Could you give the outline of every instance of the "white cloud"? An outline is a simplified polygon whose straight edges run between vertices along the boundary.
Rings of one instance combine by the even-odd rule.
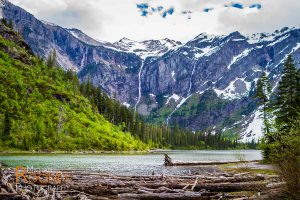
[[[245,9],[229,8],[223,6],[232,3],[232,1],[224,0],[38,0],[10,0],[15,4],[19,5],[34,14],[37,18],[46,20],[55,23],[64,27],[73,27],[78,28],[97,39],[111,41],[116,41],[123,37],[126,37],[138,40],[168,37],[182,41],[188,40],[203,32],[214,34],[223,34],[237,30],[246,33],[251,33],[265,31],[269,32],[287,26],[300,26],[300,2],[297,0],[267,0],[239,0],[233,2],[243,4]],[[142,17],[136,6],[137,3],[147,3],[154,7],[159,6],[166,8],[174,7],[175,12],[163,19],[158,13],[154,13],[146,17]],[[250,5],[258,3],[262,5],[262,9],[258,11],[256,8],[248,8]],[[183,15],[181,11],[193,11],[188,15],[192,19],[188,19],[187,15]],[[206,8],[215,8],[207,13],[202,11]]]
[[[272,32],[277,29],[280,29],[286,26],[291,26],[300,27],[300,2],[297,0],[273,0],[271,1],[260,1],[261,6],[262,4],[262,9],[257,12],[248,13],[235,11],[231,12],[227,12],[223,10],[220,14],[218,22],[219,22],[219,28],[215,31],[225,32],[229,32],[233,30],[238,30],[244,33],[263,32]],[[256,3],[253,0],[252,3]]]

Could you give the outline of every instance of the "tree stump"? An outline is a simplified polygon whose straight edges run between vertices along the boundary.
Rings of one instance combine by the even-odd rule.
[[[171,157],[166,154],[164,154],[165,158],[164,163],[165,166],[173,166],[174,165],[172,160]]]

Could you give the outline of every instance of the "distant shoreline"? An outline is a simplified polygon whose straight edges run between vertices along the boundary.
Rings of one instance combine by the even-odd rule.
[[[7,150],[9,151],[2,151],[1,150],[0,155],[11,154],[42,154],[40,155],[47,154],[140,154],[153,153],[150,151],[11,151]]]
[[[142,154],[161,153],[171,151],[194,151],[190,149],[151,149],[153,150],[135,151],[113,151],[95,150],[90,151],[92,150],[84,151],[86,150],[79,151],[81,150],[75,151],[21,151],[15,150],[17,151],[12,150],[8,150],[0,151],[0,155],[11,154],[42,154],[40,155],[47,154],[93,154]],[[195,151],[215,151],[220,150],[222,149],[195,149]],[[253,150],[255,151],[260,149],[227,149],[228,151],[251,150],[249,151]]]

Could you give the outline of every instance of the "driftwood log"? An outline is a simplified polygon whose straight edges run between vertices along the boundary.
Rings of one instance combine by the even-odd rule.
[[[165,159],[164,163],[166,167],[167,166],[188,166],[203,165],[201,166],[214,165],[231,164],[249,163],[261,161],[259,160],[241,161],[198,161],[191,162],[173,161],[172,159],[169,155],[165,154],[164,153]]]

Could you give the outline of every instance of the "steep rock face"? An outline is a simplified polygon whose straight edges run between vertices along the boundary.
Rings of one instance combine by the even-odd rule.
[[[100,86],[112,95],[115,94],[124,102],[126,101],[133,104],[137,95],[137,88],[134,86],[138,83],[136,72],[141,64],[141,59],[133,53],[127,53],[113,48],[113,46],[108,43],[103,44],[86,36],[82,33],[80,34],[75,30],[68,30],[53,24],[47,23],[37,20],[34,16],[22,9],[6,1],[4,1],[3,13],[4,17],[13,20],[15,24],[15,28],[21,33],[27,42],[32,48],[35,53],[45,58],[47,58],[50,52],[54,49],[56,49],[58,58],[58,63],[63,67],[67,69],[71,69],[80,73],[80,79],[86,79],[89,75],[91,78],[93,83]],[[89,70],[96,73],[91,74]],[[126,92],[130,89],[130,93]]]
[[[173,124],[178,123],[183,127],[193,130],[219,130],[228,135],[240,133],[244,141],[252,137],[257,138],[259,128],[253,128],[259,124],[257,106],[253,97],[256,82],[264,70],[271,81],[274,91],[279,80],[283,62],[288,54],[292,54],[298,64],[299,59],[300,37],[300,30],[295,28],[285,28],[270,34],[264,33],[249,35],[243,35],[237,32],[222,36],[207,35],[203,33],[185,44],[168,39],[143,41],[139,42],[124,38],[117,42],[112,43],[95,40],[77,29],[66,29],[50,23],[40,21],[24,10],[12,4],[5,0],[1,0],[1,14],[6,18],[13,20],[17,28],[36,54],[46,58],[52,50],[56,49],[60,66],[77,71],[81,80],[91,79],[93,84],[101,87],[112,96],[116,96],[122,103],[136,109],[151,122]]]

